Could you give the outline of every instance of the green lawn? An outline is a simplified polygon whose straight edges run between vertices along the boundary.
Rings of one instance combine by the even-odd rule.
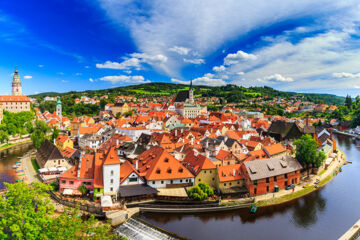
[[[38,164],[35,159],[31,159],[31,162],[33,167],[36,172],[38,172],[39,168]]]

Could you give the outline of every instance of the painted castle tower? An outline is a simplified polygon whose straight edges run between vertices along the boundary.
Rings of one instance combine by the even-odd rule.
[[[194,104],[193,90],[192,87],[192,79],[190,83],[189,96],[189,102],[190,104]]]
[[[13,95],[17,96],[22,95],[22,87],[20,78],[17,68],[15,68],[15,71],[13,76],[12,87],[12,95]]]
[[[58,96],[57,99],[56,113],[58,117],[59,116],[61,119],[62,117],[62,108],[60,96]]]

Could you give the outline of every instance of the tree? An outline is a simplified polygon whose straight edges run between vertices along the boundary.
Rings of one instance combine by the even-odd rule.
[[[80,185],[78,189],[82,194],[83,195],[85,195],[87,191],[87,189],[83,184],[81,185]]]
[[[352,105],[352,99],[350,95],[347,95],[345,101],[345,106],[350,109]]]
[[[191,199],[198,200],[203,200],[213,195],[214,195],[214,191],[205,183],[199,183],[199,184],[195,186],[188,190],[188,195]]]
[[[102,239],[109,240],[117,237],[110,232],[110,228],[109,224],[103,224],[99,222],[92,216],[87,220],[82,219],[78,208],[72,209],[67,209],[59,216],[54,216],[54,207],[50,202],[48,191],[52,190],[50,186],[39,182],[32,185],[28,185],[23,182],[19,182],[15,184],[6,184],[8,191],[4,195],[0,195],[0,239],[44,239],[48,240],[53,239],[57,240],[74,239]]]
[[[311,166],[318,167],[320,167],[322,163],[325,159],[324,154],[323,152],[317,152],[318,144],[315,139],[313,139],[311,135],[307,134],[305,135],[304,135],[300,138],[294,141],[294,145],[296,146],[296,158],[302,165],[302,166],[307,168],[307,172],[309,176],[309,170]]]
[[[33,131],[31,135],[30,136],[31,139],[35,148],[38,149],[39,149],[44,141],[45,141],[46,135],[50,129],[47,124],[43,121],[38,120],[35,122],[35,126]]]
[[[52,141],[56,139],[59,135],[59,129],[58,129],[55,127],[53,127],[53,131],[51,137]]]

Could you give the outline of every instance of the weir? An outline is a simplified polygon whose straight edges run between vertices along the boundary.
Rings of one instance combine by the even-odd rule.
[[[169,233],[168,234],[154,227],[152,227],[146,224],[139,220],[138,219],[130,218],[127,222],[121,225],[115,229],[115,233],[127,236],[130,240],[171,240],[184,239],[179,237],[173,236]]]

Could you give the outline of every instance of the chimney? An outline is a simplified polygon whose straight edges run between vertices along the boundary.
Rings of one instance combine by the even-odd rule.
[[[183,129],[181,129],[181,133],[183,133]]]
[[[119,143],[119,139],[116,139],[116,144],[118,147]]]
[[[205,151],[206,158],[209,158],[209,151]]]
[[[194,138],[191,138],[191,145],[194,145]]]
[[[233,169],[233,176],[235,176],[235,169]]]
[[[138,159],[136,159],[135,165],[135,169],[138,170]]]
[[[175,137],[177,137],[177,128],[175,131]]]

